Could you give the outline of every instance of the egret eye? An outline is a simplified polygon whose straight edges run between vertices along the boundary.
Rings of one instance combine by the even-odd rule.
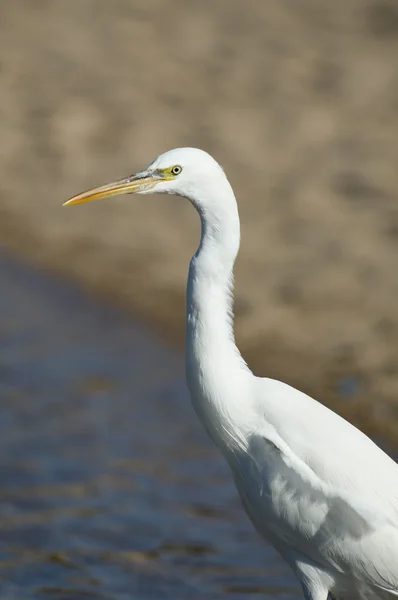
[[[178,165],[172,166],[171,173],[175,176],[179,175],[182,171],[182,167]]]

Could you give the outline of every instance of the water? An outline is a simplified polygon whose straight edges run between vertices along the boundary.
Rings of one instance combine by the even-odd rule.
[[[294,599],[302,597],[289,570],[253,530],[241,508],[226,466],[200,427],[189,404],[183,376],[182,358],[127,318],[63,284],[32,271],[11,260],[0,256],[0,598],[7,599],[195,600],[233,598]]]

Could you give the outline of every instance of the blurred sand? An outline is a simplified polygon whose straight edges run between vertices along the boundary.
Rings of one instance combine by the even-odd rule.
[[[140,169],[162,151],[181,145],[199,146],[211,152],[223,164],[239,199],[242,222],[242,248],[236,271],[237,337],[246,358],[257,373],[282,378],[325,401],[372,433],[393,437],[398,432],[398,6],[395,0],[266,0],[19,0],[2,0],[0,7],[0,237],[2,246],[40,265],[68,275],[131,309],[179,341],[183,340],[185,283],[188,261],[198,242],[199,224],[192,208],[181,199],[160,197],[124,198],[64,210],[60,204],[74,193]],[[350,396],[353,377],[359,393]]]

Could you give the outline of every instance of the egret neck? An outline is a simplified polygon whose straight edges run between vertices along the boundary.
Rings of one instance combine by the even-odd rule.
[[[233,269],[240,243],[240,223],[236,199],[226,176],[208,182],[208,185],[196,190],[188,197],[200,215],[201,223],[201,240],[198,250],[191,259],[187,287],[186,369],[187,380],[195,410],[209,434],[220,445],[220,439],[228,445],[239,435],[236,427],[237,415],[241,415],[243,398],[239,396],[238,391],[246,381],[248,369],[235,343],[233,316]]]

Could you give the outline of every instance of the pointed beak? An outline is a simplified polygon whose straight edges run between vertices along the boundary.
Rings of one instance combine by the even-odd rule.
[[[67,206],[89,202],[100,199],[124,194],[137,193],[144,191],[148,191],[155,187],[162,179],[158,174],[142,172],[118,181],[91,189],[73,197],[64,203],[63,206]]]

